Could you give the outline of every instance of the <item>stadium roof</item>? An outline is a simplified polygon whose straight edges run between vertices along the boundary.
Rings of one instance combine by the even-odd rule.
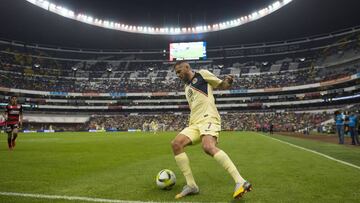
[[[241,26],[217,32],[186,35],[169,36],[137,34],[105,29],[68,19],[34,6],[26,1],[2,0],[0,4],[0,21],[1,25],[0,38],[11,39],[32,43],[47,44],[69,47],[79,47],[99,49],[140,49],[167,48],[169,42],[180,41],[196,41],[203,40],[208,42],[208,46],[212,47],[226,45],[257,43],[273,41],[279,41],[321,34],[359,25],[358,21],[360,17],[357,10],[360,5],[359,0],[349,0],[340,2],[336,0],[296,0],[276,12],[258,20]],[[199,24],[210,24],[224,21],[248,14],[273,3],[275,0],[231,0],[211,2],[202,0],[193,1],[183,0],[178,2],[161,0],[153,1],[135,0],[129,1],[103,0],[79,0],[75,1],[67,0],[50,0],[50,2],[61,5],[78,13],[84,13],[106,19],[137,25],[172,26],[195,26]]]
[[[124,8],[128,10],[137,12],[138,8],[146,9],[144,13],[148,13],[148,17],[141,18],[141,13],[135,16],[138,18],[137,23],[133,24],[131,23],[123,17],[123,21],[113,20],[109,20],[109,18],[103,18],[79,11],[73,9],[69,9],[65,6],[44,0],[25,0],[28,2],[38,7],[61,16],[84,23],[103,28],[133,33],[159,35],[184,35],[214,32],[228,29],[240,26],[253,21],[260,19],[277,11],[293,1],[291,0],[281,0],[275,1],[270,4],[254,10],[250,13],[245,15],[239,15],[232,18],[224,19],[224,15],[217,19],[214,19],[216,15],[216,10],[213,11],[210,19],[213,19],[208,24],[207,13],[211,9],[199,9],[200,12],[194,14],[203,14],[201,21],[196,18],[194,23],[192,13],[175,10],[168,16],[169,9],[156,8],[156,12],[154,12],[152,16],[151,5],[144,7],[138,7],[132,8],[127,5],[120,7],[122,5],[115,5],[115,8]],[[184,19],[190,19],[190,22],[184,22]],[[176,20],[172,17],[175,13],[176,17]],[[205,7],[206,3],[200,7]],[[173,9],[178,7],[169,7]],[[238,6],[234,6],[234,8],[238,8]],[[223,13],[227,13],[227,11],[223,11]],[[124,16],[124,12],[120,14]],[[155,15],[155,19],[151,18]],[[170,22],[166,21],[170,18]],[[130,14],[125,17],[131,16]]]

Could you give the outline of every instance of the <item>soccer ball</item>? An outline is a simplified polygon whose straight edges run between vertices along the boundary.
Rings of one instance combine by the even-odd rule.
[[[157,185],[160,189],[169,190],[174,186],[176,182],[176,178],[175,173],[168,169],[163,169],[157,174],[156,179],[156,183]]]

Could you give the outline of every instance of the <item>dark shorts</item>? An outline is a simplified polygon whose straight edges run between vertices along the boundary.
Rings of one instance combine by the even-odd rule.
[[[6,132],[9,133],[13,131],[15,129],[19,128],[19,125],[17,124],[8,124],[5,129],[6,129]]]

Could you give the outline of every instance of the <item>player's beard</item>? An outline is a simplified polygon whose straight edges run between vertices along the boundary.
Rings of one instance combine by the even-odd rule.
[[[185,78],[181,80],[185,83],[188,83],[189,81],[190,80],[186,77],[183,77]]]
[[[183,76],[185,77],[182,79],[185,84],[186,82],[186,84],[190,82],[191,80],[190,75],[188,74]]]

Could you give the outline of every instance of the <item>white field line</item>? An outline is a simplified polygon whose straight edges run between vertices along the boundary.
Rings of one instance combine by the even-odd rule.
[[[73,196],[55,195],[35,194],[24,193],[8,192],[0,192],[0,196],[9,196],[20,197],[33,198],[40,199],[59,200],[79,201],[93,202],[112,203],[165,203],[167,202],[142,201],[121,200],[111,199],[96,198],[86,197]],[[176,200],[176,203],[186,203],[184,202],[177,202]],[[188,203],[197,203],[195,202],[185,202]]]
[[[354,164],[344,161],[337,159],[325,154],[309,149],[293,144],[288,142],[284,141],[268,136],[262,135],[264,134],[256,133],[264,137],[280,142],[302,150],[313,153],[326,158],[337,162],[343,164],[360,170],[360,166],[358,166]]]

